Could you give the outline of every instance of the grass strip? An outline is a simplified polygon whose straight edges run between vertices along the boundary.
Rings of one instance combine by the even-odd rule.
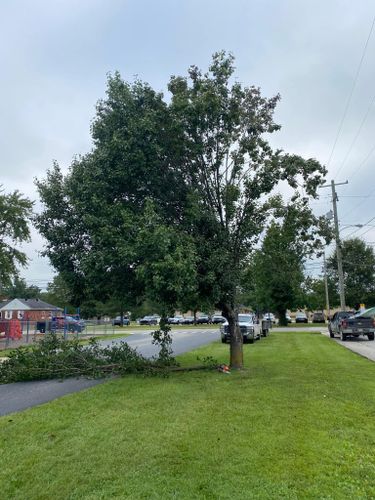
[[[128,376],[17,414],[0,418],[1,465],[0,470],[1,496],[14,499],[91,499],[124,498],[234,499],[307,498],[362,499],[375,498],[375,365],[322,336],[311,332],[275,332],[253,345],[244,345],[246,370],[228,375],[214,371],[172,373],[168,379]],[[221,362],[228,361],[228,346],[215,343],[180,357],[182,367],[197,364],[197,357],[213,356]]]

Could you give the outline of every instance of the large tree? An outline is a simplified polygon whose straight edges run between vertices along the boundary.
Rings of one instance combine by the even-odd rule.
[[[48,241],[46,253],[75,290],[76,301],[88,294],[103,298],[115,293],[127,303],[139,297],[157,299],[165,311],[186,303],[186,297],[191,297],[194,304],[205,303],[220,308],[228,319],[231,333],[231,365],[235,368],[242,367],[242,337],[237,327],[235,310],[243,266],[274,210],[272,197],[280,182],[288,185],[294,201],[303,198],[298,187],[303,185],[305,197],[314,196],[326,170],[316,161],[272,150],[266,137],[280,128],[272,118],[279,96],[264,98],[257,87],[245,87],[234,79],[234,58],[222,52],[214,55],[208,73],[203,73],[195,66],[190,68],[187,77],[173,76],[167,86],[171,96],[168,100],[142,82],[125,83],[118,74],[109,77],[106,99],[99,102],[92,130],[94,146],[90,153],[73,161],[68,175],[63,176],[57,164],[37,185],[45,208],[38,218],[38,227]]]
[[[346,301],[349,306],[352,307],[359,303],[364,303],[370,306],[374,305],[375,301],[375,254],[374,249],[359,238],[353,238],[342,241],[342,253],[345,291]],[[327,268],[329,277],[334,283],[338,284],[337,261],[336,251],[327,259]]]
[[[32,216],[32,209],[33,203],[17,191],[7,194],[3,190],[0,185],[0,294],[1,292],[1,287],[8,287],[12,285],[12,281],[18,274],[19,267],[27,265],[27,259],[26,254],[14,247],[30,239],[29,223]]]

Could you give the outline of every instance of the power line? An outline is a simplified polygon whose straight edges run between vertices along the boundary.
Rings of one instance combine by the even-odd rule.
[[[361,206],[365,203],[366,199],[371,197],[375,192],[375,188],[374,188],[365,199],[361,201],[356,205],[351,210],[344,214],[343,218],[344,218],[348,215],[353,213],[355,211]]]
[[[347,101],[344,110],[336,135],[332,149],[328,160],[326,166],[328,167],[331,161],[344,123],[355,88],[362,66],[363,62],[367,49],[368,44],[374,27],[375,21],[375,17],[374,15],[372,22],[370,30],[364,46],[360,60],[354,79]]]
[[[336,174],[337,177],[342,170],[354,146],[367,119],[369,115],[373,105],[375,101],[375,94],[372,99],[370,104],[367,109],[359,127],[345,155],[340,167]]]
[[[372,230],[373,230],[373,227],[371,227],[368,229],[363,233],[358,236],[361,237],[362,237],[366,234]],[[375,217],[374,218],[375,220]]]
[[[361,229],[363,228],[358,228],[356,229],[348,235],[345,237],[348,238],[350,237]],[[365,226],[366,226],[374,220],[375,220],[375,216],[373,217],[369,220],[369,221],[362,225]],[[365,234],[373,228],[368,229],[370,230],[364,232],[363,234]]]
[[[358,172],[368,160],[375,150],[375,144],[370,150],[369,152],[364,159],[358,166],[355,170],[355,173],[357,176]]]

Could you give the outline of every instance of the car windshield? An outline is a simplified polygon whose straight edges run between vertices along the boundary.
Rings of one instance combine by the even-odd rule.
[[[303,312],[297,312],[296,315],[296,317],[306,317],[306,314]]]
[[[253,321],[253,317],[251,315],[247,314],[239,314],[238,317],[238,321],[241,322],[248,323],[252,323]]]
[[[366,317],[375,318],[375,307],[373,307],[355,315],[357,317]]]

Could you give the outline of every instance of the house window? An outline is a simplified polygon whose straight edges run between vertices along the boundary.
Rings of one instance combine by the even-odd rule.
[[[12,319],[12,311],[5,311],[5,319]]]

